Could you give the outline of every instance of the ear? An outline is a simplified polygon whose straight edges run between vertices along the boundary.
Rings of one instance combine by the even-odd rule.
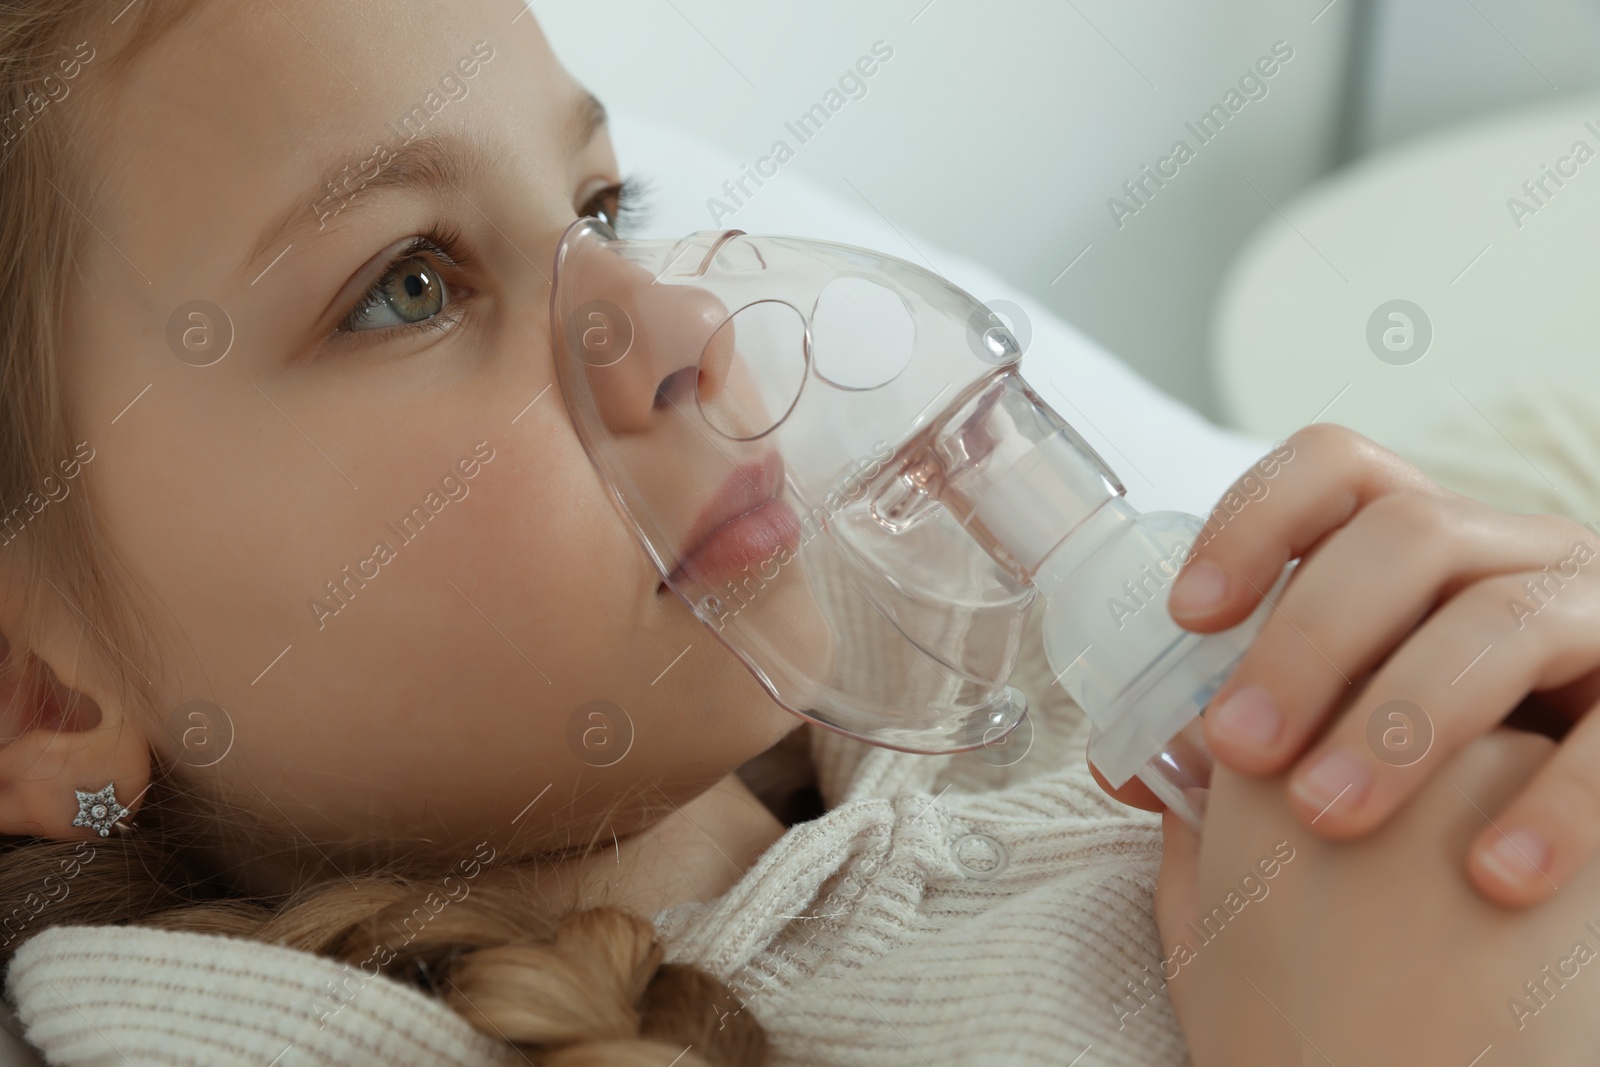
[[[78,793],[98,793],[110,784],[118,804],[130,811],[121,821],[130,824],[151,777],[151,750],[143,729],[123,704],[120,686],[110,684],[90,667],[98,660],[88,639],[93,635],[82,614],[67,604],[63,593],[47,584],[33,599],[18,595],[16,561],[0,559],[0,833],[64,840],[86,840],[103,836],[94,828],[73,823],[96,799],[80,805]],[[0,546],[0,558],[18,546]]]

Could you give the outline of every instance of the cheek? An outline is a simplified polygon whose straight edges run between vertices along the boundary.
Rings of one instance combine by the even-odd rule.
[[[792,729],[798,720],[771,701],[756,679],[671,592],[656,593],[661,578],[607,492],[563,415],[548,428],[529,431],[523,443],[509,442],[479,477],[485,508],[469,535],[474,544],[449,556],[472,561],[486,594],[493,597],[497,582],[535,600],[507,600],[504,613],[528,636],[525,649],[551,681],[535,678],[534,695],[546,701],[556,728],[565,729],[567,718],[589,700],[604,699],[623,707],[631,723],[634,749],[612,777],[647,776],[660,782],[715,780]]]
[[[656,605],[654,569],[608,497],[570,429],[550,419],[495,445],[495,459],[483,466],[462,509],[465,521],[449,530],[451,545],[433,561],[441,577],[453,567],[455,583],[471,582],[488,599],[504,603],[506,620],[532,644],[557,654],[562,662],[539,663],[547,674],[564,672],[566,662],[588,662],[597,656],[619,657],[641,638],[639,632]]]
[[[484,426],[482,397],[447,411],[436,401],[396,414],[368,390],[369,422],[351,429],[348,410],[278,394],[305,432],[344,463],[361,488],[352,488],[245,380],[179,404],[179,380],[164,380],[150,393],[150,419],[118,423],[139,439],[97,456],[89,488],[141,586],[159,593],[149,627],[176,676],[156,679],[168,710],[201,696],[226,708],[236,739],[226,760],[197,772],[236,787],[242,801],[260,802],[257,781],[303,832],[327,840],[360,825],[369,833],[405,836],[424,824],[455,835],[528,829],[509,820],[545,788],[572,801],[560,825],[540,823],[555,839],[649,781],[681,799],[772,744],[798,722],[770,701],[752,675],[670,593],[656,594],[659,577],[613,505],[560,409],[533,411],[501,435]],[[615,766],[597,768],[570,744],[570,724],[581,707],[600,698],[626,710],[632,745]],[[408,542],[397,527],[484,436],[496,452],[471,481],[467,499],[444,503]],[[157,723],[157,741],[182,758],[180,734]],[[389,562],[366,564],[380,540],[394,553]],[[319,624],[310,606],[315,600],[338,610]]]
[[[471,448],[395,456],[389,473],[362,478],[362,497],[385,501],[330,519],[301,518],[299,536],[278,524],[279,552],[262,554],[260,568],[238,568],[223,599],[237,610],[211,612],[213,622],[237,638],[247,605],[282,637],[256,669],[292,639],[292,650],[258,683],[237,685],[229,707],[242,741],[215,773],[241,782],[277,780],[306,810],[290,809],[283,795],[272,798],[308,833],[334,835],[354,818],[396,837],[424,822],[463,835],[494,827],[528,831],[508,821],[548,784],[556,796],[584,796],[571,815],[587,818],[640,778],[665,780],[704,752],[676,742],[688,733],[672,716],[697,704],[668,705],[674,688],[650,682],[688,641],[682,631],[699,624],[655,593],[655,572],[612,506],[575,440],[544,426],[492,442],[496,455],[480,467],[465,501],[446,503],[408,544],[393,532],[402,513],[438,479],[415,477],[420,471],[444,471]],[[614,768],[597,768],[570,744],[569,723],[579,708],[599,698],[626,708],[634,735],[626,758]],[[314,586],[378,537],[393,545],[396,554],[318,630],[302,607]],[[328,545],[346,547],[322,562]],[[409,495],[383,485],[416,486]]]

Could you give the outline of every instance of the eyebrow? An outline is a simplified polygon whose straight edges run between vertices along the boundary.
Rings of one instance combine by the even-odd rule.
[[[375,165],[382,141],[368,148],[348,151],[321,169],[322,177],[267,224],[239,270],[239,277],[260,275],[250,273],[264,257],[275,250],[280,255],[309,229],[322,229],[326,224],[317,205],[331,203],[336,214],[352,204],[361,192],[383,188],[412,187],[442,195],[454,191],[491,167],[496,156],[483,141],[470,132],[436,134],[420,134],[389,150],[393,155],[369,180],[360,168]],[[565,131],[567,149],[573,153],[581,151],[609,119],[604,105],[592,92],[583,91],[568,110]],[[343,203],[330,189],[346,171],[354,171],[355,180],[348,191],[351,201]]]

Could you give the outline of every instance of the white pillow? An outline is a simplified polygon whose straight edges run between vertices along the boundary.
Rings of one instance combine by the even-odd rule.
[[[722,188],[749,173],[750,164],[672,127],[612,108],[610,130],[623,175],[646,179],[645,213],[629,231],[639,237],[677,237],[696,230],[737,228],[754,234],[787,234],[814,237],[876,249],[933,269],[989,305],[1008,322],[1025,346],[1023,364],[1027,380],[1098,452],[1124,483],[1129,501],[1142,511],[1179,510],[1202,516],[1211,510],[1231,483],[1272,447],[1272,442],[1214,426],[1197,413],[1158,390],[1058,316],[978,264],[938,246],[892,222],[895,212],[894,190],[875,187],[867,173],[844,177],[871,201],[837,197],[788,165],[758,186],[748,179],[737,204]],[[1030,341],[1006,308],[995,306],[1005,300],[1022,308],[1031,328]],[[714,217],[712,198],[737,210]]]

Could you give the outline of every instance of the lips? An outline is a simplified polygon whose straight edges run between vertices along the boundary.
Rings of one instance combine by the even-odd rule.
[[[784,482],[784,464],[781,454],[772,450],[759,461],[738,466],[719,488],[688,530],[670,581],[687,577],[701,582],[730,574],[771,557],[783,547],[798,548],[800,527],[792,509],[778,497]]]

